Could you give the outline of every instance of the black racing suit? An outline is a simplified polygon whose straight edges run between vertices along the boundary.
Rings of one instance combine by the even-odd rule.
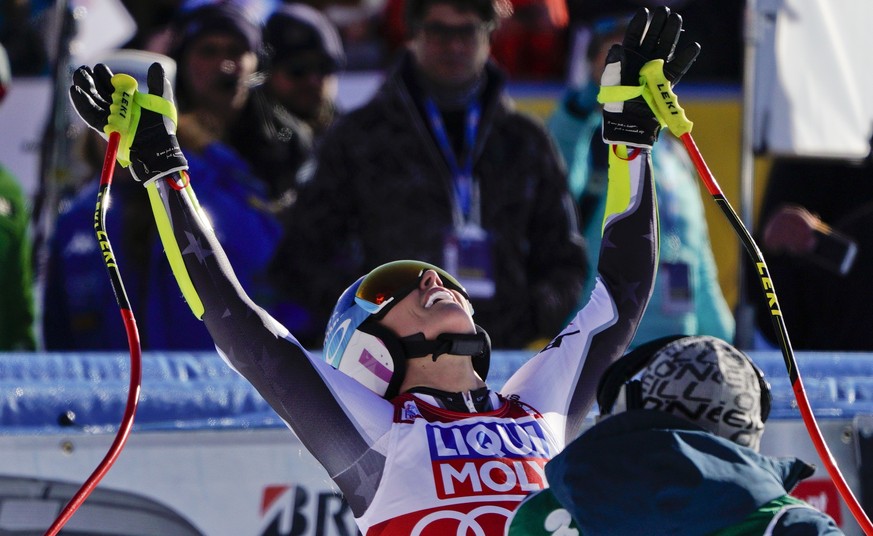
[[[251,301],[237,281],[227,259],[196,202],[191,186],[164,178],[147,185],[159,230],[176,277],[192,310],[204,321],[222,357],[252,384],[327,471],[346,498],[364,535],[410,530],[422,534],[444,534],[477,524],[489,533],[502,527],[510,510],[529,493],[546,485],[541,466],[577,436],[594,400],[596,387],[603,370],[623,353],[633,337],[652,291],[657,263],[658,240],[657,213],[649,151],[634,151],[629,159],[619,157],[627,148],[615,145],[610,152],[610,184],[596,286],[587,305],[579,311],[569,325],[506,382],[491,413],[455,413],[432,406],[426,396],[403,394],[391,403],[306,351],[287,330]],[[402,500],[392,500],[392,490],[403,484],[416,491]]]

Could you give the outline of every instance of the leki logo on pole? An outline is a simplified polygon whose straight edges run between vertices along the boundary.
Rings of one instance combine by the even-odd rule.
[[[105,219],[108,206],[109,192],[122,137],[119,125],[128,126],[130,121],[113,121],[113,117],[119,109],[113,104],[106,128],[109,135],[109,141],[104,160],[94,218],[94,227],[113,290],[120,310],[127,334],[130,353],[130,379],[127,401],[124,414],[113,443],[102,461],[62,510],[47,531],[45,536],[55,536],[61,530],[106,474],[122,451],[132,429],[141,387],[141,349],[138,331],[128,300],[105,227]],[[115,87],[113,98],[114,103],[119,93],[134,94],[138,82],[126,75],[116,75],[112,80]]]

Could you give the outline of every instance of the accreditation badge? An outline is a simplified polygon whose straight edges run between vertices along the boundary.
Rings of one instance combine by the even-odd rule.
[[[663,278],[662,291],[662,312],[669,314],[679,314],[690,313],[694,311],[694,299],[689,264],[680,262],[661,262],[658,277]]]
[[[467,224],[448,233],[445,240],[443,265],[446,270],[455,276],[464,287],[471,298],[489,299],[494,296],[496,287],[494,278],[491,242],[488,232],[474,224]]]

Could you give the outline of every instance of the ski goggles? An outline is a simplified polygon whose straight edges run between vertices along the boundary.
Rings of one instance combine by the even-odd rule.
[[[372,315],[382,316],[387,313],[388,309],[418,287],[422,277],[427,270],[432,270],[436,272],[445,287],[458,292],[469,302],[470,298],[461,283],[453,276],[444,270],[434,265],[420,261],[402,260],[387,263],[374,269],[363,278],[355,294],[355,301],[359,306]]]

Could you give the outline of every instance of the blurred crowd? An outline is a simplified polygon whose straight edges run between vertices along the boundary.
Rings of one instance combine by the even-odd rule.
[[[350,283],[382,264],[407,258],[441,266],[461,283],[475,314],[477,333],[497,349],[550,350],[575,332],[558,334],[593,295],[614,311],[597,326],[637,325],[615,312],[618,303],[639,303],[634,276],[596,273],[618,241],[607,225],[608,147],[601,137],[602,115],[597,95],[608,52],[626,36],[628,16],[645,0],[119,0],[134,29],[124,42],[87,59],[134,77],[145,92],[150,65],[161,62],[179,111],[175,133],[184,158],[166,149],[189,167],[193,213],[202,210],[228,257],[214,256],[246,293],[308,349],[320,350],[334,304],[353,301]],[[750,358],[732,345],[735,322],[719,283],[714,251],[726,245],[711,242],[695,168],[677,139],[664,133],[651,155],[660,241],[657,277],[629,354],[605,370],[596,392],[602,420],[544,469],[553,485],[539,499],[561,501],[591,533],[621,533],[626,523],[672,526],[660,508],[637,500],[638,488],[687,495],[697,516],[678,521],[709,533],[730,521],[740,533],[750,525],[822,527],[818,534],[838,534],[833,520],[786,493],[813,468],[798,460],[772,460],[756,453],[770,406],[769,386]],[[79,25],[89,14],[85,6],[58,0],[10,0],[0,13],[0,102],[19,76],[51,77],[56,89],[44,138],[38,191],[28,200],[17,178],[0,163],[0,351],[119,351],[129,346],[115,288],[107,281],[106,258],[117,263],[145,351],[210,351],[218,340],[234,340],[221,352],[239,371],[275,369],[233,360],[237,341],[267,355],[267,346],[239,328],[238,319],[275,326],[254,307],[237,317],[225,303],[211,311],[211,335],[184,300],[187,270],[171,271],[175,250],[165,253],[156,226],[172,227],[159,193],[146,194],[129,169],[116,165],[106,226],[112,250],[93,233],[105,142],[73,117],[67,99]],[[802,349],[871,350],[868,297],[834,301],[841,289],[866,285],[867,243],[871,166],[782,161],[775,165],[761,241],[792,288],[788,297]],[[667,1],[693,23],[687,39],[704,47],[691,81],[740,82],[742,2]],[[519,111],[508,93],[511,83],[552,83],[562,89],[548,118]],[[357,331],[400,344],[409,357],[438,357],[421,332],[399,339],[384,322],[355,328],[348,319],[333,322],[336,332]],[[381,85],[358,107],[342,110],[337,95],[343,72],[379,71]],[[188,227],[175,227],[179,248],[193,267],[215,252]],[[714,516],[684,479],[690,470],[732,506]],[[636,517],[593,515],[591,489],[611,503],[632,504]],[[495,418],[481,380],[482,388],[465,391],[463,411]],[[851,177],[855,202],[826,203],[833,176]],[[592,289],[621,278],[621,296],[606,297]],[[615,483],[609,496],[577,483],[589,479]],[[414,391],[430,397],[456,395],[423,382]],[[759,339],[772,341],[765,310],[759,312]],[[76,106],[87,100],[82,71],[77,71]],[[626,234],[647,246],[653,239],[648,221],[645,230]],[[402,292],[374,297],[375,315]],[[356,338],[354,360],[373,356]],[[637,472],[659,469],[641,480],[613,470]],[[676,440],[694,447],[674,456]],[[185,167],[150,174],[156,181]],[[610,68],[627,64],[612,51]],[[587,337],[584,353],[601,348]],[[638,204],[643,194],[621,192]],[[437,291],[424,309],[443,299]]]
[[[641,2],[590,2],[555,0],[496,0],[498,19],[481,28],[442,24],[412,28],[405,0],[350,0],[295,2],[256,0],[120,1],[135,29],[125,42],[95,58],[117,72],[127,72],[142,80],[151,61],[162,61],[172,79],[179,108],[178,137],[198,184],[198,194],[247,292],[310,347],[319,347],[332,301],[352,276],[397,256],[421,258],[460,272],[476,301],[477,315],[500,348],[537,348],[573,314],[594,283],[602,162],[587,157],[599,116],[591,99],[596,82],[594,49],[611,43],[605,39]],[[21,315],[27,326],[18,336],[0,342],[3,349],[96,350],[126,347],[127,342],[92,230],[93,207],[102,160],[102,140],[73,122],[46,132],[44,152],[64,150],[70,177],[54,184],[44,165],[35,200],[20,200],[18,235],[33,238],[13,263],[22,274]],[[117,167],[108,227],[146,350],[209,349],[212,340],[179,295],[151,223],[149,202],[124,168]],[[721,295],[691,167],[682,160],[667,169],[684,180],[661,200],[678,227],[701,229],[701,236],[671,235],[661,271],[673,275],[652,329],[732,338],[733,322]],[[77,30],[87,12],[74,3],[31,0],[5,3],[0,18],[0,38],[9,60],[7,84],[18,76],[65,76],[74,65]],[[741,6],[702,9],[702,2],[681,2],[706,50],[694,71],[701,80],[736,82],[739,77]],[[506,105],[507,82],[551,83],[567,88],[548,124]],[[360,110],[341,110],[336,100],[340,74],[352,71],[380,71],[387,81]],[[456,48],[480,74],[474,87],[452,88],[449,74],[441,73],[432,47]],[[501,152],[508,145],[536,156],[537,170],[515,169]],[[532,184],[507,197],[515,173]],[[470,141],[464,127],[473,113],[479,122]],[[419,210],[414,200],[427,198],[431,210]],[[716,307],[702,310],[697,294]]]

